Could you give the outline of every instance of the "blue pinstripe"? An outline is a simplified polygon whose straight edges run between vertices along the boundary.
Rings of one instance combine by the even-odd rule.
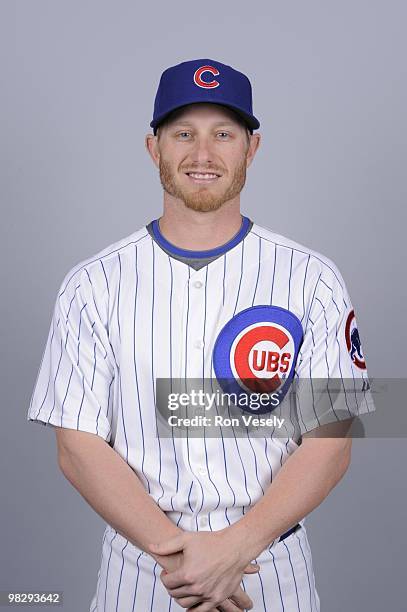
[[[71,371],[68,382],[65,395],[62,403],[61,410],[61,428],[62,426],[63,420],[64,406],[68,393],[69,388],[72,377],[73,371],[73,366],[72,364]]]
[[[325,358],[327,369],[327,377],[329,380],[330,376],[329,366],[327,354],[328,350],[328,325],[326,313],[325,309],[321,301],[318,297],[314,298],[319,302],[322,307],[323,311],[324,318],[326,330],[325,337],[325,343],[326,347]],[[327,391],[330,402],[331,403],[331,407],[335,415],[336,418],[337,416],[334,410],[331,395],[329,391],[329,387],[327,382]]]
[[[257,573],[257,575],[259,579],[260,585],[261,586],[262,600],[263,604],[264,612],[267,612],[266,604],[265,599],[263,583],[261,576],[261,568]],[[256,563],[258,562],[256,558],[254,561]]]
[[[256,280],[255,288],[252,301],[252,306],[253,306],[255,302],[255,298],[257,290],[260,272],[261,264],[261,240],[259,237],[258,246],[258,268]]]
[[[273,301],[274,282],[275,278],[275,274],[277,257],[277,244],[274,243],[274,255],[273,270],[272,281],[270,299],[270,305],[272,305]]]
[[[107,534],[107,531],[105,530],[102,542],[101,548],[100,563],[100,567],[98,573],[98,578],[96,591],[95,602],[95,606],[91,611],[91,612],[95,612],[97,610],[97,606],[98,596],[100,584],[101,566],[103,558],[103,549]]]
[[[294,252],[292,248],[291,250],[290,269],[289,273],[288,288],[287,308],[289,311],[290,307],[290,302],[291,282],[292,272],[293,256]]]
[[[132,612],[135,612],[135,605],[137,593],[138,584],[140,571],[139,561],[141,556],[144,555],[144,552],[141,552],[138,556],[136,561],[137,571],[137,576],[135,584],[135,588],[134,592],[133,601]]]
[[[122,380],[121,373],[119,373],[119,384],[120,404],[121,414],[122,420],[123,432],[125,440],[126,452],[126,462],[128,462],[129,454],[128,442],[126,429],[125,422],[123,407],[123,403],[122,384]]]
[[[287,551],[288,555],[288,559],[291,567],[292,573],[295,589],[297,601],[298,608],[298,612],[300,612],[300,608],[298,592],[297,583],[296,584],[295,574],[291,559],[289,548],[286,543],[283,539],[282,543],[285,547]]]
[[[205,352],[204,354],[205,346],[206,320],[207,312],[207,294],[208,272],[208,265],[205,270],[204,297],[204,309],[203,332],[203,339],[204,339],[202,355],[202,387],[205,392]],[[214,482],[211,476],[208,463],[208,458],[206,442],[206,429],[204,426],[203,431],[204,436],[203,437],[204,444],[206,465],[208,474],[208,478],[215,489],[218,497],[218,502],[214,509],[215,511],[218,507],[221,499],[219,491]],[[208,519],[210,528],[212,531],[212,526],[210,521],[210,517],[211,511],[208,511]],[[199,512],[201,511],[204,500],[202,497],[202,504]]]
[[[121,278],[122,271],[120,253],[118,253],[119,269],[119,277],[118,288],[117,309],[117,320],[119,336],[119,340],[121,340],[120,318],[120,298]]]
[[[303,285],[303,314],[301,318],[301,324],[303,320],[305,315],[305,289],[306,279],[308,268],[309,263],[310,259],[310,255],[309,253],[307,260],[304,276]]]
[[[155,386],[154,365],[154,324],[155,302],[155,244],[152,240],[151,244],[152,246],[152,305],[151,328],[151,364],[152,386],[154,401],[154,406],[156,406]],[[159,468],[158,481],[160,486],[162,490],[162,494],[161,499],[164,494],[164,489],[161,482],[162,461],[161,450],[161,443],[159,434],[158,430],[157,417],[156,411],[154,411],[155,418],[156,422],[156,434],[158,443],[159,455]]]
[[[222,305],[224,305],[225,299],[225,283],[226,265],[226,258],[227,254],[225,253],[223,256],[223,260],[224,264],[223,269],[223,284],[222,282],[223,290],[223,294]]]
[[[158,563],[157,565],[157,561],[154,566],[153,571],[154,578],[152,592],[150,608],[150,612],[153,612],[154,597],[155,593],[156,580],[157,580],[156,570]]]
[[[173,376],[172,363],[173,356],[172,355],[172,310],[173,288],[173,272],[171,260],[171,256],[168,256],[168,260],[170,272],[170,289],[169,312],[169,361],[170,383],[170,390],[172,393],[172,380]],[[172,495],[170,501],[172,509],[174,510],[174,503],[173,505],[174,496],[178,493],[179,487],[179,468],[176,451],[175,444],[173,427],[171,429],[172,441],[174,453],[174,457],[176,468],[176,493]],[[177,524],[178,525],[184,513],[180,512],[180,515]]]
[[[285,609],[282,595],[280,582],[278,573],[275,561],[275,557],[273,553],[272,553],[270,549],[268,549],[268,551],[270,554],[272,558],[273,564],[275,571],[277,581],[279,590],[280,600],[283,612],[285,611]]]
[[[243,266],[244,246],[244,242],[242,242],[241,245],[241,272],[239,276],[239,284],[237,294],[236,301],[233,313],[233,317],[236,313],[236,311],[240,293],[241,283],[242,278],[243,274]]]
[[[133,325],[134,332],[133,335],[133,356],[136,388],[137,394],[137,404],[138,408],[142,443],[142,457],[141,470],[147,484],[148,492],[151,493],[151,488],[149,480],[146,475],[144,470],[145,454],[145,443],[143,421],[141,411],[140,394],[136,358],[136,340],[137,336],[136,331],[137,302],[138,292],[138,284],[139,280],[138,275],[138,254],[137,247],[135,244],[135,281],[136,279],[135,288],[134,308]]]
[[[109,572],[110,564],[112,553],[112,547],[110,547],[110,551],[108,561],[106,572],[105,583],[104,603],[104,612],[106,612],[106,602],[107,588],[109,577]],[[117,535],[117,533],[115,532],[111,541],[111,545]]]
[[[304,564],[306,569],[308,583],[309,591],[310,611],[311,610],[313,609],[312,600],[312,596],[311,585],[310,581],[309,572],[306,560],[306,557],[303,550],[299,536],[295,533],[294,534],[295,538],[298,543],[302,555],[304,560]]]
[[[62,348],[62,337],[60,342],[61,346],[61,352],[54,380],[54,395],[53,406],[49,416],[48,421],[48,423],[50,419],[53,411],[54,411],[55,407],[56,384],[56,382],[58,375],[59,370],[62,358],[63,353]]]
[[[223,430],[222,426],[219,426],[220,434],[221,434],[222,446],[226,481],[232,493],[233,497],[233,502],[232,507],[235,507],[236,503],[236,496],[233,489],[230,484],[227,470],[226,453],[225,449],[224,440]],[[210,377],[211,385],[211,390],[213,394],[214,388],[213,382],[214,378],[213,363],[213,353],[211,359],[211,379]],[[227,521],[229,525],[231,524],[229,518],[227,514],[227,507],[225,504],[225,516]],[[215,400],[215,404],[217,415],[219,415],[218,405]]]
[[[123,547],[121,552],[122,556],[122,563],[120,572],[119,581],[117,592],[116,605],[116,612],[120,612],[118,606],[119,602],[120,590],[122,578],[124,563],[124,556],[123,554],[126,547],[127,547],[129,543],[127,540],[125,544]]]
[[[110,292],[109,285],[107,277],[105,268],[103,264],[103,260],[102,258],[99,260],[102,268],[106,283],[108,295],[110,299]],[[91,263],[93,262],[88,262]]]

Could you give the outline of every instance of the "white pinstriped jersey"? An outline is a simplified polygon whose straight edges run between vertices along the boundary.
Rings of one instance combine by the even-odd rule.
[[[42,361],[27,416],[27,420],[95,433],[108,442],[134,470],[150,495],[171,520],[184,530],[219,530],[238,520],[264,493],[288,457],[298,448],[300,434],[320,424],[314,406],[312,413],[300,415],[300,430],[284,437],[215,437],[187,438],[157,436],[154,381],[158,377],[215,378],[213,355],[217,338],[222,338],[222,351],[229,351],[225,329],[235,337],[247,328],[268,326],[294,337],[293,329],[285,329],[285,319],[272,322],[275,314],[288,314],[302,337],[293,341],[290,370],[293,377],[350,379],[357,386],[367,381],[367,372],[350,298],[339,270],[329,258],[254,223],[248,232],[248,219],[243,217],[241,230],[224,246],[202,253],[184,251],[169,244],[161,234],[155,220],[155,239],[144,227],[75,266],[66,275],[59,289]],[[150,610],[179,609],[156,578],[158,569],[152,559],[107,525],[105,534],[97,589],[91,610]],[[276,585],[265,599],[262,575],[244,577],[244,585],[251,584],[249,593],[262,611],[273,600],[277,609],[309,611],[319,610],[318,596],[315,590],[310,553],[303,519],[300,531],[281,542],[275,541],[257,560],[275,576],[266,583]],[[369,391],[359,401],[354,393],[345,403],[353,415],[375,410]],[[179,256],[218,256],[197,270],[175,257]],[[252,349],[235,369],[251,367]],[[150,585],[137,592],[135,574]],[[243,311],[255,317],[248,322],[238,317]],[[140,574],[140,556],[144,565],[144,579]],[[239,322],[237,331],[230,327],[230,322]]]

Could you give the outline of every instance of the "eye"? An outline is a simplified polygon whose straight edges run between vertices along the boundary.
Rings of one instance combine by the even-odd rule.
[[[179,133],[178,132],[177,136],[184,140],[190,135],[190,133],[186,131],[184,131]]]
[[[222,135],[223,137],[223,138],[220,139],[226,139],[225,137],[227,137],[230,135],[226,132],[218,132],[218,135]]]

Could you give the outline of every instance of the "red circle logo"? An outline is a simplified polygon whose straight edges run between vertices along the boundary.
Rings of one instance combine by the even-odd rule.
[[[273,322],[259,322],[243,329],[236,337],[231,347],[230,356],[230,366],[235,377],[248,392],[269,393],[276,391],[284,382],[289,375],[292,368],[295,351],[295,343],[290,333],[285,327]]]

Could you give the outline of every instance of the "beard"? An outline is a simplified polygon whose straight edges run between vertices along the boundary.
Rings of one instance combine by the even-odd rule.
[[[211,186],[193,186],[189,189],[184,187],[177,183],[175,176],[170,164],[161,157],[159,164],[160,181],[164,190],[174,197],[182,200],[187,208],[201,212],[208,212],[217,210],[226,202],[232,199],[238,195],[244,187],[246,179],[246,156],[242,161],[235,169],[230,184],[225,186],[222,192],[212,190]],[[206,172],[216,172],[215,168],[208,168]]]

